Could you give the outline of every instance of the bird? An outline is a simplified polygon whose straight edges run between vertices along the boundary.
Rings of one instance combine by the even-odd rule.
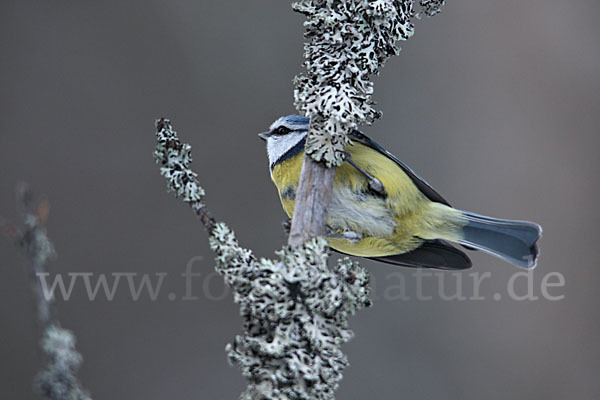
[[[500,258],[520,268],[532,269],[537,266],[539,253],[537,243],[542,234],[541,226],[532,222],[493,218],[454,208],[420,176],[396,157],[360,131],[353,128],[348,134],[351,142],[344,150],[344,162],[336,168],[327,221],[327,240],[330,247],[339,253],[356,256],[405,267],[416,267],[446,270],[459,270],[471,268],[472,262],[464,250],[480,250]],[[258,134],[266,143],[271,178],[277,189],[283,209],[289,218],[293,216],[295,197],[302,165],[305,144],[311,118],[294,114],[278,118],[271,124],[268,131]]]

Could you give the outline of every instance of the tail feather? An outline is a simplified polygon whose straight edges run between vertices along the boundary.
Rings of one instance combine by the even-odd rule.
[[[532,269],[536,267],[539,253],[536,243],[540,238],[542,233],[541,226],[531,222],[506,220],[482,216],[467,212],[462,212],[468,222],[463,228],[463,239],[458,243],[484,251],[501,258],[521,268]]]

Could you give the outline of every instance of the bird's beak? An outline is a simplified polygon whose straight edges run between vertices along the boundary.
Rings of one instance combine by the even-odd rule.
[[[259,133],[258,136],[262,139],[266,141],[271,134],[270,132],[261,132],[263,133]]]

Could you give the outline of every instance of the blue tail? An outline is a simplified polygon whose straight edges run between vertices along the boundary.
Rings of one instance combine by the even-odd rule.
[[[463,212],[468,222],[463,228],[463,239],[460,243],[489,253],[505,260],[521,268],[532,269],[536,267],[539,253],[536,243],[542,236],[542,227],[532,222],[496,219],[467,212]]]

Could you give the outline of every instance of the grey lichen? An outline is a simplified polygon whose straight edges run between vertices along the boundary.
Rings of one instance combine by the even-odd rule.
[[[186,202],[191,203],[196,202],[201,200],[204,194],[204,190],[199,186],[196,173],[192,171],[189,167],[192,161],[190,145],[179,141],[176,134],[172,129],[169,120],[159,120],[157,123],[157,129],[156,133],[158,144],[156,147],[154,154],[156,162],[161,164],[160,171],[167,181],[168,190],[174,192],[176,197],[180,197]]]
[[[48,216],[49,208],[46,202],[35,203],[28,187],[24,184],[17,187],[17,203],[22,216],[24,226],[20,229],[15,227],[10,229],[10,234],[24,251],[28,257],[33,290],[35,295],[39,321],[42,329],[42,338],[40,344],[46,360],[46,367],[37,376],[35,382],[36,389],[48,400],[87,400],[91,399],[88,393],[84,391],[77,377],[77,372],[82,362],[82,356],[75,350],[75,338],[72,333],[60,327],[59,322],[53,310],[53,300],[46,297],[39,279],[38,274],[47,272],[47,263],[54,254],[54,248],[48,237],[45,226],[45,222]]]
[[[421,14],[425,14],[427,16],[432,16],[440,12],[441,11],[441,7],[445,4],[445,0],[420,0],[421,12],[416,16],[419,16],[419,18]]]
[[[306,72],[295,77],[295,105],[300,112],[311,117],[311,124],[305,150],[315,161],[322,161],[328,166],[339,166],[343,161],[343,150],[350,142],[346,133],[363,123],[371,123],[381,115],[372,106],[373,83],[369,80],[373,74],[377,74],[387,59],[400,51],[396,41],[409,39],[415,31],[411,20],[415,15],[412,0],[353,0],[343,1],[321,0],[300,0],[293,3],[294,10],[305,15],[307,19],[304,24],[306,28],[305,63]],[[422,13],[434,15],[444,1],[438,0],[421,0]]]
[[[339,381],[348,362],[340,347],[342,343],[350,339],[353,335],[348,326],[348,318],[357,310],[369,304],[368,274],[361,268],[347,259],[341,260],[335,268],[327,266],[327,243],[319,238],[309,241],[301,248],[287,248],[279,253],[280,260],[276,261],[262,259],[250,269],[244,279],[240,280],[235,269],[233,278],[227,265],[217,265],[217,270],[223,274],[228,282],[232,282],[244,321],[244,334],[236,336],[234,343],[227,346],[230,361],[240,367],[244,376],[249,380],[249,386],[241,399],[333,399]],[[212,248],[219,254],[230,251],[212,241]]]
[[[300,246],[286,247],[278,254],[279,260],[257,260],[250,250],[240,247],[231,229],[210,216],[203,201],[204,192],[197,182],[197,175],[189,168],[191,163],[190,146],[179,141],[168,120],[157,120],[157,145],[155,156],[170,190],[189,204],[200,218],[209,234],[210,246],[216,254],[216,269],[234,291],[234,301],[240,304],[240,311],[244,321],[243,332],[226,347],[230,361],[240,367],[248,382],[248,389],[241,395],[242,400],[261,399],[332,399],[348,360],[339,347],[353,336],[347,324],[349,317],[357,310],[369,305],[369,280],[366,271],[345,257],[333,267],[328,266],[327,242],[321,238],[312,238]],[[383,0],[298,0],[293,5],[294,9],[308,17],[306,22],[305,73],[295,77],[295,104],[300,112],[312,118],[305,151],[316,161],[322,161],[328,167],[340,165],[343,161],[343,150],[349,142],[347,132],[359,124],[372,122],[380,115],[372,106],[373,83],[369,80],[389,57],[399,52],[396,42],[413,36],[413,1]],[[421,0],[423,14],[432,15],[436,13],[443,1]]]
[[[34,265],[39,266],[45,265],[55,254],[54,247],[48,238],[46,230],[40,220],[39,216],[35,215],[32,213],[27,213],[23,215],[25,229],[19,239],[19,244],[23,247],[30,258],[30,260]]]
[[[43,202],[36,206],[34,204],[32,195],[27,186],[23,184],[17,188],[17,201],[23,222],[23,228],[14,231],[14,235],[18,246],[23,249],[28,258],[29,263],[32,286],[35,296],[39,322],[43,328],[51,324],[53,316],[52,313],[51,300],[47,300],[45,297],[37,277],[38,274],[46,272],[46,264],[51,258],[55,256],[55,251],[53,246],[47,235],[46,229],[44,224],[47,217],[48,209],[47,203]]]
[[[46,399],[53,400],[90,400],[88,393],[83,390],[76,376],[77,371],[82,363],[82,358],[75,348],[75,338],[72,333],[55,325],[50,325],[45,329],[41,343],[42,348],[48,360],[48,363],[45,370],[39,373],[36,379],[36,385]]]
[[[223,223],[218,223],[208,214],[203,199],[204,193],[197,184],[196,175],[189,168],[191,160],[188,145],[181,143],[168,120],[162,119],[156,122],[158,144],[155,153],[156,160],[161,166],[161,173],[168,181],[168,187],[187,202],[200,217],[208,232],[211,249],[216,253],[216,269],[234,291],[234,301],[240,304],[240,311],[244,321],[243,331],[227,348],[230,361],[240,367],[248,382],[248,387],[241,399],[332,399],[345,366],[349,363],[339,347],[353,336],[347,324],[349,317],[357,310],[369,304],[368,276],[365,270],[345,257],[332,268],[327,265],[327,242],[320,238],[312,239],[300,247],[293,248],[287,247],[278,253],[279,259],[275,261],[263,259],[257,260],[251,251],[240,246],[233,232]],[[176,188],[191,188],[191,193]]]
[[[188,203],[200,219],[209,233],[214,229],[215,222],[208,212],[204,204],[203,199],[205,192],[198,182],[196,173],[189,168],[192,161],[191,150],[191,145],[181,142],[168,119],[163,118],[156,121],[156,131],[157,145],[154,152],[155,162],[160,165],[160,173],[167,181],[167,189],[177,197]]]

